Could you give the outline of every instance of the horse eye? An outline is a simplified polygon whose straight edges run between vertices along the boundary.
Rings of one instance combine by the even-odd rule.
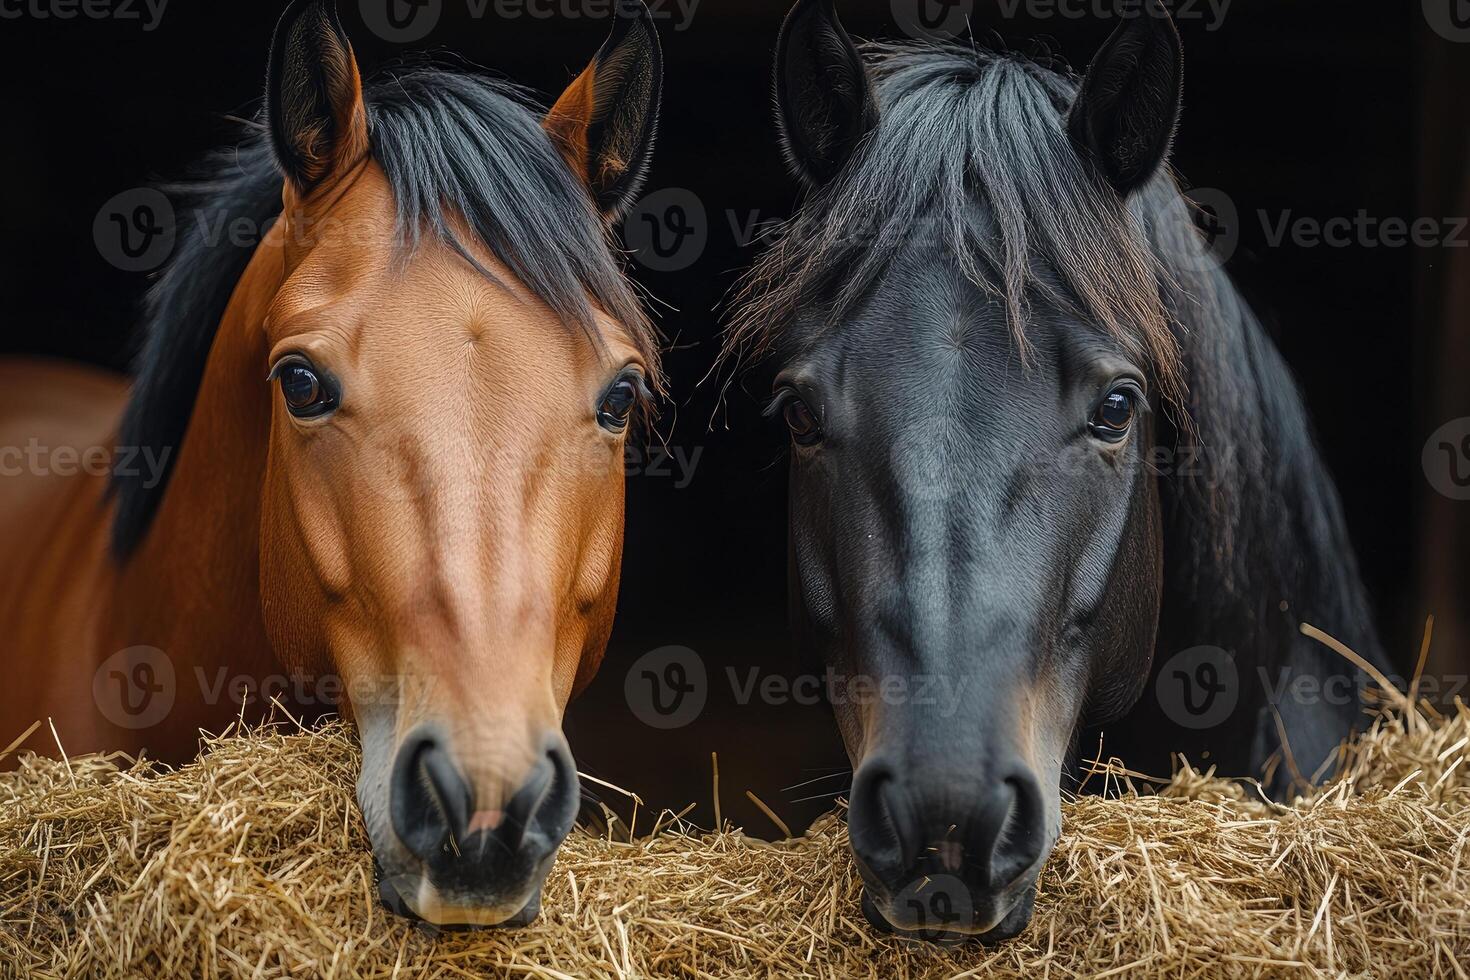
[[[279,384],[287,409],[297,418],[313,418],[325,414],[336,406],[336,400],[329,387],[310,364],[299,361],[286,361],[278,365],[272,376]]]
[[[597,417],[600,424],[605,428],[614,432],[621,432],[626,428],[632,411],[638,400],[639,390],[634,380],[624,377],[618,379],[606,392],[598,408]]]
[[[1132,422],[1135,413],[1134,394],[1126,388],[1119,388],[1109,392],[1096,409],[1090,423],[1091,430],[1095,436],[1110,442],[1120,441],[1126,434]]]
[[[799,445],[806,446],[812,445],[819,441],[822,435],[819,423],[804,401],[797,396],[789,396],[782,405],[782,414],[795,442]]]

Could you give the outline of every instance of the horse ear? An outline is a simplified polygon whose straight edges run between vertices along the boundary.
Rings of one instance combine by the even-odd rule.
[[[276,158],[285,178],[300,194],[306,194],[332,174],[355,162],[368,151],[369,137],[359,72],[349,41],[339,19],[334,0],[293,0],[279,21],[273,39],[267,78],[266,110]]]
[[[662,82],[661,50],[651,15],[641,0],[617,0],[612,32],[586,69],[571,83],[545,117],[543,126],[568,164],[586,184],[597,206],[610,223],[619,219],[635,199],[647,174],[656,133]]]
[[[879,124],[876,99],[860,54],[836,15],[834,0],[798,0],[785,19],[777,44],[775,87],[777,120],[787,164],[807,187],[822,186],[835,176],[848,161],[863,138]]]
[[[1098,167],[1109,183],[1124,197],[1149,179],[1167,158],[1180,113],[1182,52],[1177,30],[1161,0],[1141,0],[1126,12],[1122,22],[1091,61],[1067,120],[1068,132],[1075,146]]]

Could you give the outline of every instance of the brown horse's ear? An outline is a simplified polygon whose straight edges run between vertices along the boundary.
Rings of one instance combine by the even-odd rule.
[[[359,72],[349,41],[338,17],[335,0],[293,0],[279,21],[273,39],[267,78],[266,110],[276,157],[285,178],[303,196],[331,175],[358,161],[369,149],[368,126]]]
[[[1137,0],[1091,62],[1067,119],[1068,134],[1080,152],[1120,194],[1125,196],[1147,181],[1167,158],[1178,121],[1182,89],[1182,50],[1177,30],[1161,0]]]
[[[543,126],[568,164],[585,183],[599,209],[609,222],[618,220],[632,204],[646,177],[656,132],[662,85],[661,49],[651,15],[641,0],[617,0],[613,30],[588,66],[568,87],[545,117]]]
[[[786,17],[778,39],[775,72],[775,93],[777,122],[787,163],[800,181],[810,188],[826,184],[844,167],[862,141],[879,123],[878,105],[862,57],[837,16],[833,0],[798,0]]]

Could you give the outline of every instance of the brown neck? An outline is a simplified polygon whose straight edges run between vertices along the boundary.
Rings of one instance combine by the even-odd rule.
[[[165,651],[174,667],[178,698],[166,724],[169,734],[191,740],[200,726],[217,730],[240,713],[231,686],[235,678],[247,678],[258,685],[280,672],[263,630],[259,594],[260,491],[265,468],[271,415],[263,324],[266,308],[283,277],[283,251],[273,234],[263,243],[239,282],[217,330],[185,438],[179,447],[168,487],[147,537],[119,570],[102,641],[107,651],[145,644]],[[247,720],[259,713],[247,708]]]

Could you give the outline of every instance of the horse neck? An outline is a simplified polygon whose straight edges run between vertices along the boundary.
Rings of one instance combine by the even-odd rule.
[[[268,236],[239,280],[215,334],[192,414],[165,493],[148,534],[119,571],[108,621],[113,625],[112,649],[143,643],[165,650],[178,666],[222,668],[260,678],[276,668],[262,624],[259,597],[260,490],[265,469],[270,419],[269,387],[263,381],[268,352],[262,326],[267,306],[283,278],[282,248]]]
[[[1160,481],[1165,515],[1165,603],[1158,650],[1164,656],[1201,644],[1226,648],[1247,665],[1341,670],[1342,662],[1300,633],[1305,622],[1329,632],[1375,663],[1384,661],[1335,486],[1321,458],[1296,383],[1266,331],[1222,269],[1174,272],[1181,288],[1171,304],[1184,338],[1192,417],[1200,438],[1188,439],[1164,425],[1174,451],[1171,471]]]

